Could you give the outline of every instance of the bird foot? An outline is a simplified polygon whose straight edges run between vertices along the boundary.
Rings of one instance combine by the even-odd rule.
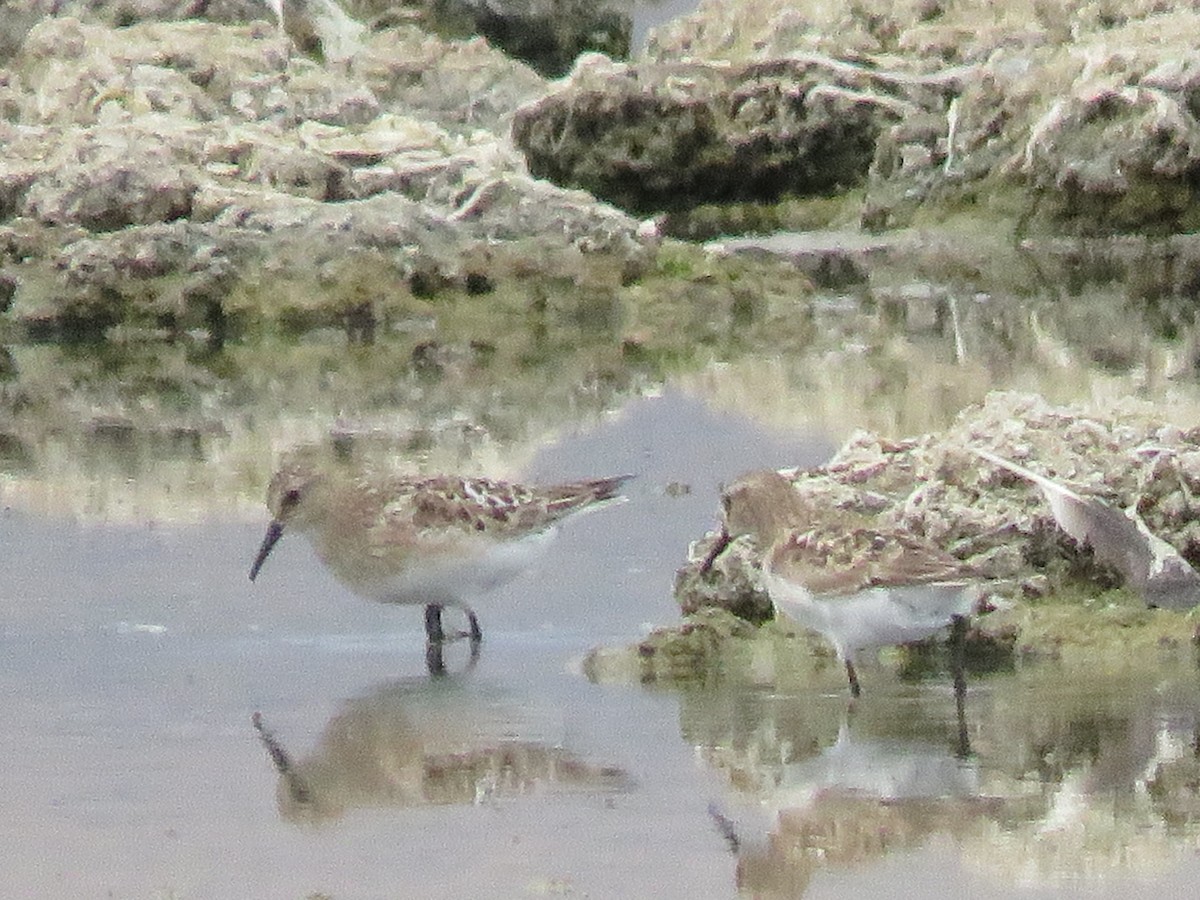
[[[444,677],[449,673],[445,661],[445,648],[448,642],[444,640],[435,642],[431,641],[426,644],[426,663],[429,674],[434,677]],[[469,644],[469,657],[458,674],[464,674],[472,670],[477,663],[480,655],[480,642],[472,639]]]
[[[441,617],[442,607],[435,605],[428,605],[425,609],[425,624],[427,639],[430,644],[454,641],[467,638],[474,644],[478,644],[482,639],[482,632],[475,614],[471,609],[464,607],[464,612],[468,621],[468,630],[459,630],[447,635],[443,628]]]

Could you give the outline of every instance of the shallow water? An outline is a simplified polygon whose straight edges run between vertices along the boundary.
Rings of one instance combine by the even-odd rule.
[[[487,636],[476,666],[453,647],[447,679],[426,676],[419,611],[375,606],[352,597],[322,569],[303,540],[284,539],[258,583],[245,578],[262,523],[209,521],[195,525],[70,525],[10,509],[0,519],[0,541],[13,565],[3,591],[0,669],[4,892],[10,896],[223,897],[723,897],[737,894],[826,897],[907,896],[1124,896],[1130,891],[1174,891],[1199,875],[1196,791],[1163,787],[1200,774],[1200,682],[1191,666],[1097,676],[1031,666],[971,684],[961,724],[946,679],[904,683],[886,662],[865,672],[866,696],[851,713],[836,666],[816,687],[738,679],[680,689],[590,684],[573,665],[593,645],[627,643],[651,624],[675,620],[669,580],[686,547],[710,523],[716,484],[731,471],[768,463],[816,463],[832,449],[828,440],[773,432],[668,389],[549,447],[528,466],[533,478],[635,470],[629,501],[572,521],[540,569],[477,605]],[[278,775],[252,723],[254,712],[290,762],[293,782]],[[691,493],[663,490],[671,481],[691,485]]]
[[[971,681],[961,719],[945,676],[902,681],[893,658],[862,671],[865,695],[852,711],[836,665],[811,678],[743,671],[687,687],[589,683],[579,659],[596,645],[628,645],[652,626],[679,621],[670,583],[688,548],[714,521],[718,483],[757,465],[816,465],[857,427],[899,436],[943,426],[993,388],[1035,390],[1051,400],[1116,404],[1133,395],[1186,422],[1198,408],[1197,328],[1188,298],[1169,294],[1165,313],[1117,282],[1019,296],[911,282],[896,274],[896,284],[763,299],[738,313],[698,307],[660,358],[624,354],[621,323],[581,321],[565,297],[559,319],[479,314],[438,323],[438,340],[398,330],[371,347],[347,347],[338,334],[236,346],[214,353],[182,343],[93,347],[15,346],[0,353],[0,791],[1,895],[27,897],[587,897],[888,896],[1020,897],[1181,895],[1200,874],[1195,823],[1200,815],[1200,677],[1179,655],[1080,668],[1030,663]],[[399,452],[415,470],[458,466],[539,480],[634,472],[627,501],[571,521],[539,569],[476,604],[487,638],[473,668],[462,646],[451,648],[449,678],[426,675],[420,610],[367,604],[334,582],[302,539],[285,537],[254,584],[246,576],[266,524],[262,490],[283,449],[315,440],[349,456]]]
[[[637,896],[677,879],[681,853],[704,863],[688,866],[685,881],[709,891],[728,888],[731,862],[709,823],[691,750],[679,738],[675,697],[593,685],[570,671],[570,662],[596,643],[628,641],[647,622],[671,621],[670,576],[688,542],[708,522],[715,480],[736,454],[737,464],[819,457],[829,447],[767,434],[680,397],[640,401],[611,424],[565,441],[536,460],[530,473],[543,478],[589,471],[638,471],[629,501],[571,522],[540,570],[478,605],[487,638],[474,670],[436,682],[426,676],[419,610],[377,607],[353,597],[331,579],[302,540],[284,540],[255,585],[245,577],[260,536],[260,524],[120,526],[62,524],[10,510],[0,518],[0,545],[15,566],[4,588],[0,694],[4,699],[0,793],[8,798],[0,836],[6,849],[5,892],[13,896],[303,897],[315,892],[338,896],[520,896],[574,890],[597,896]],[[477,722],[479,747],[521,744],[527,757],[564,748],[584,763],[620,768],[624,778],[556,784],[546,761],[530,760],[530,783],[513,792],[500,785],[430,806],[395,787],[419,768],[418,759],[461,751],[472,735],[446,733]],[[319,768],[312,790],[318,812],[291,814],[276,800],[279,779],[250,721],[255,711],[299,765],[322,752],[322,734],[350,716],[352,733],[379,733]],[[695,478],[693,493],[673,499],[659,489],[665,480]],[[695,443],[676,447],[678,427],[691,421]]]

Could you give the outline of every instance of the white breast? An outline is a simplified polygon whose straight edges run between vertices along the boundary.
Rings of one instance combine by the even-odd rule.
[[[425,557],[413,556],[403,569],[381,580],[357,584],[352,587],[368,598],[382,602],[411,605],[437,604],[441,605],[472,604],[478,597],[507,583],[530,568],[538,561],[554,538],[556,530],[552,528],[514,540],[474,546],[476,552]]]
[[[805,627],[818,631],[827,637],[843,659],[853,659],[857,650],[918,641],[930,636],[949,624],[953,616],[970,614],[975,596],[969,583],[952,582],[905,586],[889,586],[870,588],[849,595],[815,596],[804,587],[765,571],[764,579],[777,612]]]

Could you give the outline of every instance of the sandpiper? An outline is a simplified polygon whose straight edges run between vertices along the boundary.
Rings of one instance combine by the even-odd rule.
[[[438,648],[445,639],[440,617],[443,606],[458,606],[467,615],[473,647],[483,636],[469,599],[511,581],[534,562],[553,537],[559,520],[617,497],[628,475],[543,486],[527,486],[498,480],[449,475],[411,477],[320,467],[296,460],[277,471],[268,488],[267,505],[273,517],[249,574],[252,582],[286,527],[306,534],[319,557],[342,583],[360,595],[380,602],[425,606],[425,628],[430,647]]]
[[[768,470],[751,472],[739,478],[722,492],[723,531],[701,566],[705,572],[730,542],[742,534],[753,534],[763,552],[763,579],[776,613],[823,634],[832,643],[847,672],[851,694],[856,698],[861,692],[855,665],[859,651],[921,640],[954,623],[960,626],[977,601],[982,573],[918,536],[851,511],[813,508],[780,473]],[[961,674],[956,672],[956,688],[960,688]]]

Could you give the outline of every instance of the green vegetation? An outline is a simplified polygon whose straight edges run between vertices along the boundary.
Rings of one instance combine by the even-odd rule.
[[[1054,662],[1064,665],[1084,665],[1108,673],[1174,661],[1192,662],[1197,650],[1197,615],[1149,608],[1124,588],[1092,592],[1078,584],[1033,602],[1018,601],[1008,608],[972,619],[964,654],[968,673],[976,675],[1009,670],[1026,662]],[[718,608],[706,608],[683,618],[678,625],[657,629],[641,642],[626,648],[595,649],[584,666],[589,677],[599,681],[684,682],[716,678],[805,681],[837,662],[830,647],[818,637],[786,623],[771,621],[758,627]],[[884,665],[894,665],[905,679],[945,678],[950,669],[950,651],[944,638],[882,651]]]

